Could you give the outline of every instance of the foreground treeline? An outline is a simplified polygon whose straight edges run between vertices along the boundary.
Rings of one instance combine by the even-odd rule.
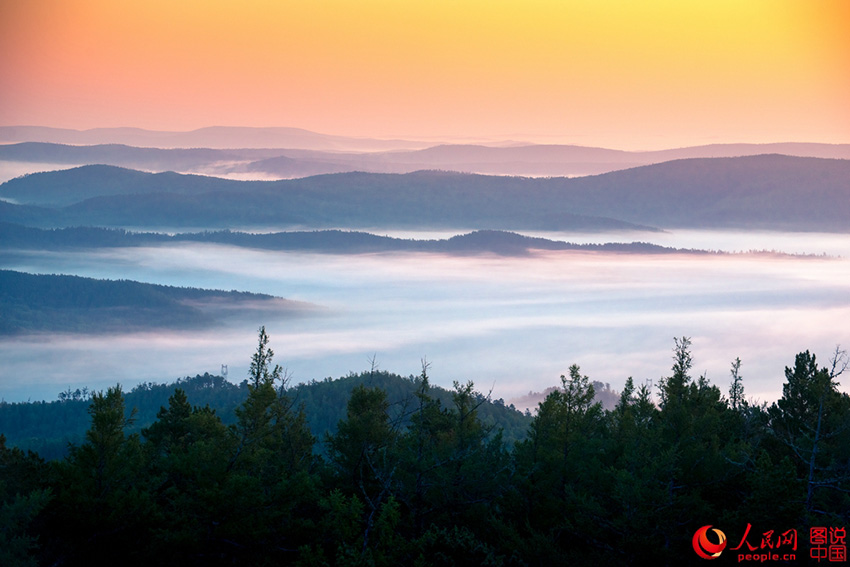
[[[89,410],[94,391],[85,388],[73,390],[68,388],[52,401],[8,402],[0,400],[0,433],[5,435],[7,445],[35,452],[45,460],[63,459],[69,455],[69,447],[83,443],[91,422]],[[376,362],[370,370],[334,379],[330,377],[286,386],[286,396],[299,408],[303,407],[311,432],[317,441],[313,450],[323,455],[327,448],[322,441],[327,433],[335,433],[338,422],[346,417],[346,406],[353,389],[360,385],[386,391],[392,417],[401,412],[404,400],[412,398],[420,386],[421,376],[402,376],[378,369]],[[160,408],[169,404],[169,398],[180,388],[192,405],[207,406],[214,410],[223,423],[229,426],[236,423],[236,410],[248,399],[250,382],[233,383],[222,377],[206,373],[168,383],[142,382],[123,394],[125,407],[135,412],[132,421],[125,430],[125,434],[140,433],[156,421]],[[511,444],[526,437],[531,418],[530,413],[523,413],[499,399],[489,400],[482,394],[476,393],[476,401],[484,401],[477,409],[478,417],[486,424],[502,430],[503,440]],[[597,399],[612,408],[618,394],[606,384],[594,382]],[[429,396],[438,400],[445,406],[451,406],[453,391],[432,384],[428,391]]]
[[[672,374],[660,382],[656,403],[647,387],[635,388],[630,378],[614,411],[602,410],[588,378],[575,365],[540,406],[524,440],[510,444],[478,415],[485,400],[468,385],[456,384],[450,404],[431,397],[425,366],[413,395],[391,405],[384,389],[356,386],[335,432],[316,440],[308,426],[308,417],[285,388],[263,329],[252,361],[247,398],[236,408],[234,424],[225,425],[213,408],[192,406],[183,390],[176,390],[150,427],[127,434],[134,418],[119,387],[92,395],[85,441],[72,447],[66,460],[50,462],[0,443],[0,565],[539,565],[624,563],[629,564],[680,564],[696,558],[690,542],[697,528],[711,523],[740,534],[748,523],[756,533],[829,525],[844,526],[850,519],[850,398],[836,387],[847,358],[839,350],[825,367],[808,352],[799,354],[786,372],[782,398],[770,406],[746,403],[737,360],[727,398],[703,377],[691,377],[690,340],[676,339]]]

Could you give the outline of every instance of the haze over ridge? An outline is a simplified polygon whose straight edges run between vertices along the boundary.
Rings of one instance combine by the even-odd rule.
[[[45,226],[101,225],[108,226],[177,226],[223,228],[257,225],[286,227],[341,228],[392,227],[477,229],[590,230],[684,228],[745,228],[847,232],[850,228],[850,160],[759,155],[734,158],[689,158],[580,178],[527,178],[426,171],[405,174],[343,173],[272,182],[240,181],[171,173],[152,174],[108,166],[89,166],[28,176],[0,184],[0,197],[21,204],[2,203],[0,220]]]
[[[807,157],[850,159],[850,144],[784,143],[756,144],[719,144],[652,151],[630,151],[573,145],[534,144],[507,142],[485,144],[459,143],[431,145],[420,141],[354,139],[313,133],[295,129],[207,129],[191,132],[154,132],[135,129],[101,129],[83,132],[43,128],[0,127],[0,148],[0,182],[24,174],[76,165],[107,164],[154,172],[171,171],[218,176],[236,179],[281,179],[353,171],[380,173],[406,173],[426,169],[440,169],[471,173],[541,177],[592,175],[677,159],[707,157],[736,157],[771,153]],[[211,130],[218,131],[218,135],[208,135]]]

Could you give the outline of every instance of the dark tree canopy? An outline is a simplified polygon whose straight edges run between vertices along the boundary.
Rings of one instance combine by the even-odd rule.
[[[70,394],[46,408],[82,407],[88,428],[62,460],[44,461],[37,454],[12,447],[0,434],[0,563],[12,565],[408,565],[686,564],[698,559],[691,546],[695,530],[711,523],[740,538],[748,524],[760,534],[773,529],[796,529],[801,535],[800,556],[807,551],[804,535],[808,526],[845,526],[850,518],[850,402],[836,381],[846,366],[846,355],[838,348],[828,366],[820,366],[812,353],[800,353],[786,370],[782,397],[769,407],[744,401],[740,359],[733,361],[729,400],[703,377],[692,377],[691,339],[676,338],[670,375],[660,382],[655,403],[652,391],[629,378],[613,409],[605,410],[595,398],[593,382],[574,364],[528,420],[526,437],[508,441],[492,416],[508,409],[474,390],[474,384],[457,382],[449,393],[430,385],[425,362],[421,375],[404,379],[377,371],[290,388],[261,327],[248,378],[238,387],[202,375],[165,389],[151,384],[125,395],[119,385],[87,396]],[[236,394],[227,419],[204,399],[211,391]],[[160,406],[142,427],[135,403],[155,394]],[[312,412],[324,424],[318,436],[309,429]],[[321,406],[336,405],[336,413],[320,416]]]

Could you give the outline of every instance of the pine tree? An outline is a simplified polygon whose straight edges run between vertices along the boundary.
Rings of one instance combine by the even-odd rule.
[[[818,367],[816,357],[808,351],[797,354],[793,369],[786,366],[782,397],[768,409],[769,425],[774,435],[787,449],[787,454],[796,462],[799,477],[806,488],[802,501],[808,514],[828,514],[830,510],[841,510],[844,518],[850,517],[850,457],[850,396],[838,391],[836,377],[841,374],[846,366],[846,355],[836,348],[832,368]]]
[[[150,541],[156,508],[151,492],[150,480],[145,473],[145,459],[138,434],[126,435],[125,431],[133,422],[135,410],[126,413],[122,388],[118,385],[92,395],[89,410],[91,425],[81,446],[71,447],[67,461],[58,465],[59,478],[57,515],[53,520],[64,529],[61,554],[88,554],[86,546],[96,547],[103,560],[109,563],[121,562],[129,550],[143,550]]]
[[[729,404],[732,410],[736,411],[746,409],[747,403],[744,397],[744,388],[740,372],[741,362],[740,358],[736,358],[731,367],[731,373],[732,379],[729,392]]]
[[[226,485],[229,452],[233,450],[235,438],[210,407],[191,407],[183,389],[178,388],[170,398],[168,408],[161,408],[154,423],[142,431],[148,462],[149,477],[156,483],[155,492],[160,517],[151,546],[151,552],[160,556],[167,555],[175,565],[191,563],[193,558],[216,544],[214,527],[229,515],[227,495],[220,488]]]
[[[397,490],[395,476],[398,470],[400,457],[397,445],[399,436],[396,424],[392,422],[388,413],[389,405],[385,392],[378,388],[368,388],[360,384],[353,390],[347,405],[346,419],[339,422],[336,433],[326,437],[329,458],[338,475],[343,490],[331,496],[325,505],[334,516],[333,526],[328,526],[329,534],[336,534],[338,540],[332,543],[337,546],[344,546],[348,552],[365,561],[366,557],[374,552],[372,548],[382,545],[381,536],[389,536],[380,532],[375,536],[375,530],[390,508],[396,506],[393,496]],[[344,494],[350,495],[347,501]]]
[[[35,567],[37,563],[34,552],[39,543],[37,538],[30,533],[31,525],[52,499],[52,490],[47,487],[47,467],[44,461],[32,452],[26,452],[14,447],[7,447],[5,435],[0,434],[0,565],[18,565],[24,567]]]
[[[577,365],[571,365],[568,377],[561,375],[561,388],[550,393],[540,405],[530,427],[528,439],[517,446],[516,455],[521,492],[527,504],[523,521],[531,531],[522,538],[535,542],[526,551],[539,562],[555,561],[566,552],[577,561],[588,559],[599,538],[598,521],[603,513],[599,496],[603,493],[606,477],[600,458],[604,444],[605,422],[601,404],[594,401],[594,388],[587,376],[582,375]]]
[[[236,440],[229,464],[225,490],[229,499],[230,516],[219,527],[222,538],[242,542],[246,549],[265,550],[296,547],[303,531],[294,509],[314,503],[318,500],[314,493],[318,480],[315,476],[314,438],[309,429],[303,407],[296,410],[286,391],[286,384],[280,366],[271,367],[274,353],[268,346],[269,338],[263,326],[259,331],[258,345],[250,367],[247,399],[236,410],[237,422],[232,431]],[[248,516],[254,519],[249,524],[243,520]]]

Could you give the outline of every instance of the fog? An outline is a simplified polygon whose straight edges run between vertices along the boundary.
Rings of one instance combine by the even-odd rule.
[[[740,356],[747,397],[769,402],[780,396],[785,366],[793,364],[795,353],[811,349],[824,364],[837,344],[850,345],[850,263],[847,259],[758,255],[640,255],[588,252],[548,252],[520,258],[491,256],[457,257],[433,254],[336,255],[262,251],[217,245],[182,244],[174,246],[101,250],[94,252],[6,252],[1,267],[33,273],[57,273],[175,285],[266,293],[321,307],[297,317],[252,311],[213,330],[102,336],[45,335],[0,339],[0,398],[9,401],[51,399],[68,387],[102,388],[120,382],[128,389],[141,381],[169,381],[203,372],[219,373],[223,363],[229,366],[229,380],[245,379],[259,326],[266,325],[277,360],[297,383],[366,370],[373,355],[381,369],[406,375],[419,373],[422,359],[427,359],[433,383],[450,387],[453,380],[474,380],[476,388],[506,400],[559,383],[559,377],[575,362],[591,378],[620,389],[629,375],[642,384],[669,375],[674,337],[692,337],[695,376],[703,373],[724,392],[728,390],[730,362]],[[850,236],[776,235],[776,243],[801,245],[805,253],[850,252]],[[752,247],[731,233],[714,233],[714,242],[742,243],[738,250]],[[706,235],[682,233],[680,241],[698,240]],[[604,241],[622,240],[608,234]]]
[[[18,177],[35,173],[65,169],[72,167],[67,164],[32,162],[21,162],[0,160],[0,184]]]
[[[270,181],[288,177],[260,171],[261,172],[240,171],[239,167],[250,163],[246,161],[223,161],[207,164],[202,166],[180,169],[176,173],[211,176],[242,181]],[[18,161],[0,160],[0,184],[15,178],[35,173],[64,170],[87,165],[87,163],[22,162]],[[131,167],[139,171],[154,172],[163,171],[159,168],[154,169],[142,167],[137,164],[126,164],[122,167]],[[12,202],[10,199],[2,199]]]

